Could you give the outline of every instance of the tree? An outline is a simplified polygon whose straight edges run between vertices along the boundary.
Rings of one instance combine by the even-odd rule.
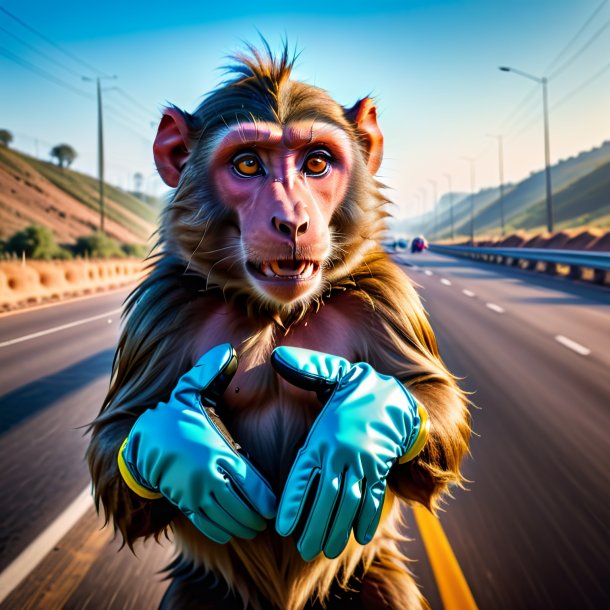
[[[2,145],[8,148],[10,144],[13,140],[13,134],[9,131],[5,129],[0,129],[0,145]]]
[[[100,232],[96,232],[88,236],[79,237],[74,248],[75,253],[79,255],[86,255],[93,258],[122,258],[127,255],[119,243],[114,239]]]
[[[57,144],[50,152],[50,156],[56,158],[59,167],[69,167],[75,159],[77,155],[76,151],[70,145],[66,144]]]
[[[24,252],[26,257],[38,260],[49,260],[57,258],[69,258],[71,253],[57,245],[53,232],[47,227],[40,225],[31,225],[13,235],[7,242],[6,247],[6,252],[13,252],[19,256]]]

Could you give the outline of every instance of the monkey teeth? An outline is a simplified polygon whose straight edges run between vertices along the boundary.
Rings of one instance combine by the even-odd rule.
[[[260,273],[266,277],[270,278],[297,279],[309,279],[318,271],[318,264],[312,261],[296,260],[274,260],[262,262],[259,267]]]

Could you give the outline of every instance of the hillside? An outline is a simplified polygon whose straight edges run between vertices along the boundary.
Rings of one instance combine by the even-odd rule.
[[[29,225],[40,224],[48,227],[54,232],[57,242],[65,244],[74,243],[79,236],[88,235],[100,228],[98,181],[92,177],[36,159],[0,145],[0,238],[5,239]],[[155,229],[160,208],[160,202],[147,203],[132,195],[107,184],[105,185],[106,233],[123,243],[146,243]]]
[[[553,196],[554,220],[557,229],[573,228],[591,226],[610,227],[610,142],[604,142],[601,146],[556,163],[551,169]],[[546,229],[546,196],[544,171],[535,172],[519,183],[505,185],[503,205],[507,232],[518,230],[536,231]],[[489,188],[477,192],[474,197],[475,231],[477,235],[491,235],[500,233],[500,213],[499,188]],[[470,235],[470,195],[462,193],[453,193],[455,237]],[[449,197],[444,195],[439,202],[437,213],[440,238],[448,238],[450,231]],[[432,233],[433,221],[432,214],[428,214],[423,223],[428,234]]]

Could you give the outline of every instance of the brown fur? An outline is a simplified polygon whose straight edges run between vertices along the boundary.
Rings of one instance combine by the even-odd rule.
[[[320,89],[289,80],[291,67],[286,50],[278,60],[250,48],[251,56],[240,56],[232,69],[236,79],[210,94],[195,113],[187,118],[190,129],[191,155],[181,175],[180,182],[162,220],[158,252],[151,260],[151,274],[132,292],[125,309],[125,325],[115,356],[110,390],[97,420],[93,424],[88,456],[97,502],[130,547],[139,538],[171,533],[180,556],[175,566],[176,581],[162,607],[234,607],[228,602],[187,606],[206,586],[206,573],[219,576],[236,600],[243,600],[243,607],[300,610],[320,604],[339,608],[341,595],[354,597],[354,608],[418,608],[426,606],[400,552],[400,503],[396,499],[421,502],[434,510],[450,484],[461,484],[460,462],[467,450],[470,431],[466,399],[440,358],[432,330],[411,281],[377,246],[386,214],[379,183],[366,171],[366,148],[347,112]],[[425,449],[413,462],[392,468],[382,521],[372,542],[364,548],[351,539],[345,551],[333,561],[322,556],[307,564],[298,555],[294,538],[279,538],[272,525],[252,541],[235,539],[223,546],[206,539],[165,500],[149,501],[137,497],[122,483],[115,461],[120,446],[139,414],[167,398],[179,378],[207,348],[224,341],[233,342],[240,356],[239,374],[227,391],[221,417],[279,496],[296,453],[321,407],[314,398],[279,380],[268,365],[270,352],[277,344],[301,345],[370,363],[380,372],[400,378],[429,411],[432,431]],[[289,306],[277,306],[252,291],[244,277],[235,218],[227,212],[207,175],[207,162],[216,131],[223,125],[245,119],[284,123],[322,116],[351,135],[356,160],[348,194],[332,220],[332,252],[324,266],[325,282],[318,294]]]

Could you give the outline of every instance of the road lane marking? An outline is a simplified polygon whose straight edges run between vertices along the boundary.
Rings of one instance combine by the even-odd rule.
[[[102,319],[117,313],[120,313],[123,309],[119,308],[99,315],[79,320],[66,324],[48,329],[6,341],[0,343],[0,348],[6,347],[12,345],[26,341],[57,332],[94,321]]]
[[[89,484],[66,509],[52,522],[50,526],[37,537],[0,575],[0,604],[34,569],[42,560],[70,530],[74,525],[85,513],[88,509],[94,506]]]
[[[18,309],[2,312],[0,314],[0,319],[8,317],[33,312],[62,305],[68,305],[80,301],[103,297],[115,294],[116,293],[123,292],[130,288],[130,283],[115,289],[111,289],[91,294],[75,297],[67,297],[59,300],[37,305],[26,306]]]
[[[424,273],[428,276],[432,276],[433,274],[433,272],[429,270],[425,270]]]
[[[438,519],[423,506],[416,504],[412,508],[414,516],[424,544],[441,598],[444,610],[477,610],[477,606],[466,580],[446,536]]]
[[[568,338],[562,335],[558,335],[554,337],[559,343],[581,355],[586,356],[590,354],[591,350]]]
[[[441,283],[447,286],[451,286],[452,284],[453,283],[449,280],[444,278],[440,280]]]
[[[470,297],[474,297],[475,295],[475,293],[467,289],[463,289],[462,292],[465,296]]]
[[[504,313],[505,311],[502,307],[496,304],[492,303],[486,303],[486,307],[493,311],[497,313]]]

